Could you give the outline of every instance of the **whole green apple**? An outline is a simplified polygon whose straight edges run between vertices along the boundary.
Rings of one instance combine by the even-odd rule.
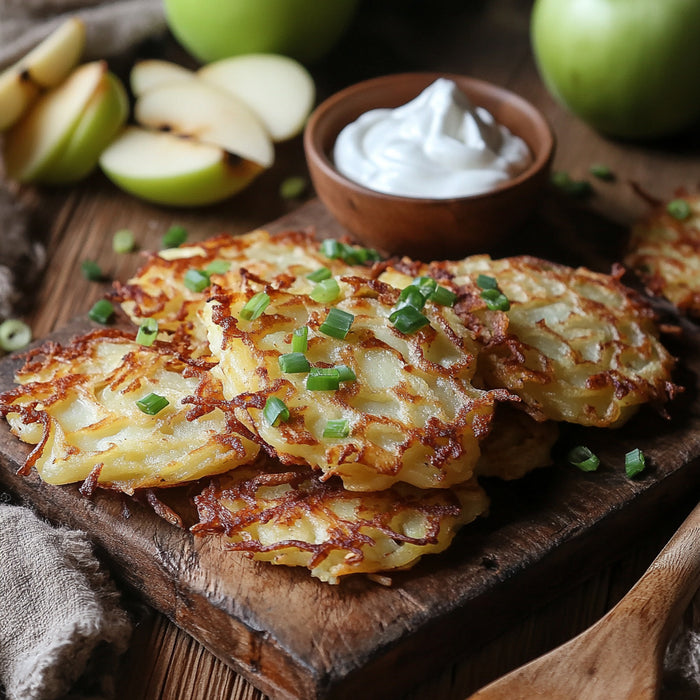
[[[331,49],[353,17],[358,0],[163,0],[169,27],[176,38],[193,56],[205,63],[236,55],[261,52],[285,54],[306,63],[316,61]]]
[[[531,38],[537,64],[546,86],[557,99],[592,127],[607,135],[626,138],[653,138],[668,135],[690,126],[700,117],[700,0],[536,0],[531,16]]]

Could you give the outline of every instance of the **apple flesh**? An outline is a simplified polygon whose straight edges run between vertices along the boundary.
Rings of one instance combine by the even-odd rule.
[[[163,0],[167,22],[176,39],[196,58],[205,63],[236,55],[252,53],[275,53],[287,55],[306,63],[318,60],[330,50],[340,37],[354,16],[358,0]]]
[[[140,97],[150,90],[172,83],[196,78],[196,74],[177,64],[159,59],[147,59],[138,62],[132,67],[129,78],[131,90],[136,97]]]
[[[18,120],[35,100],[42,89],[56,86],[64,80],[78,63],[84,49],[85,41],[85,27],[82,21],[77,18],[70,18],[18,62],[6,69],[0,76],[0,131],[6,130]]]
[[[67,79],[41,96],[25,116],[6,133],[3,145],[3,153],[6,171],[9,177],[20,182],[26,183],[40,180],[43,169],[47,167],[67,144],[84,111],[107,72],[105,61],[96,61],[81,66],[71,73]]]
[[[298,135],[302,130],[315,101],[315,84],[309,72],[296,60],[276,54],[250,54],[220,60],[203,67],[198,72],[199,77],[231,94],[249,107],[264,125],[274,142],[284,141]]]
[[[258,164],[230,154],[220,147],[170,133],[151,131],[137,127],[128,127],[100,156],[100,166],[107,176],[119,187],[141,198],[160,204],[180,206],[195,206],[209,204],[227,198],[247,186],[264,168]]]
[[[563,104],[594,128],[607,135],[628,138],[653,138],[671,134],[689,126],[700,118],[700,2],[694,0],[537,0],[533,8],[531,26],[532,45],[541,75],[550,92]]]
[[[265,168],[270,167],[274,159],[273,145],[266,131],[255,115],[239,100],[217,88],[198,80],[186,80],[176,83],[170,83],[147,92],[136,101],[134,112],[137,123],[152,129],[170,132],[216,146],[234,155],[254,162]]]
[[[123,126],[128,116],[129,104],[125,88],[117,77],[108,71],[102,78],[65,145],[41,172],[38,179],[45,184],[65,184],[77,181],[89,174],[96,166],[101,154]]]

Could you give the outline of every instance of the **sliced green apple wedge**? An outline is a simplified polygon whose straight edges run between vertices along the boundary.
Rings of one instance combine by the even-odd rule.
[[[4,141],[3,150],[6,172],[10,178],[23,182],[32,182],[40,178],[42,170],[47,167],[66,144],[107,70],[106,62],[97,61],[80,66],[71,73],[66,80],[40,97],[25,116],[7,132]]]
[[[166,132],[156,132],[136,127],[129,127],[102,153],[99,163],[106,175],[119,187],[132,194],[155,203],[182,206],[195,206],[209,204],[227,198],[247,186],[264,169],[260,164],[227,153],[222,148],[193,139]]]
[[[146,127],[196,139],[256,163],[263,167],[270,167],[274,159],[274,149],[267,131],[249,108],[239,100],[218,88],[198,80],[185,80],[175,83],[170,83],[149,91],[137,100],[134,111],[136,121]]]
[[[7,129],[14,124],[35,100],[41,89],[54,87],[64,80],[78,63],[84,49],[85,41],[85,26],[79,18],[70,18],[59,27],[24,57],[4,71],[0,76],[0,131]]]
[[[305,67],[293,59],[276,54],[247,54],[221,60],[204,66],[197,73],[202,79],[225,90],[245,103],[258,117],[265,126],[274,142],[279,142],[294,137],[302,131],[307,118],[313,107],[315,99],[315,85],[312,77]]]
[[[94,169],[102,152],[110,143],[124,124],[128,116],[129,106],[126,90],[120,80],[113,73],[108,72],[104,74],[65,145],[41,172],[37,179],[43,183],[54,184],[62,184],[74,182],[82,178]]]
[[[157,59],[146,59],[138,62],[133,66],[129,76],[131,91],[136,97],[140,97],[150,90],[175,82],[196,78],[196,74],[177,64],[168,61]]]

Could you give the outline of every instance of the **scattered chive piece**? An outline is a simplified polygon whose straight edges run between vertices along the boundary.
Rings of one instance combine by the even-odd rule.
[[[340,339],[344,339],[347,335],[354,320],[354,315],[350,313],[337,308],[331,308],[324,321],[319,327],[319,331],[327,335]]]
[[[216,259],[209,263],[203,271],[210,275],[215,274],[221,275],[226,273],[230,269],[231,265],[230,261]]]
[[[16,319],[8,319],[0,323],[0,350],[7,352],[12,352],[20,349],[28,345],[32,337],[31,329],[27,324],[20,320]]]
[[[484,290],[481,295],[485,302],[488,309],[498,311],[508,311],[510,308],[510,303],[507,297],[503,293],[498,290]]]
[[[81,270],[84,277],[91,281],[99,281],[103,279],[103,274],[99,265],[95,262],[91,260],[83,260],[81,263]]]
[[[293,352],[280,355],[278,361],[280,369],[283,373],[305,373],[309,371],[310,365],[303,353],[299,352]]]
[[[254,295],[242,308],[240,312],[240,317],[245,320],[254,320],[261,316],[264,311],[270,303],[270,296],[264,292],[259,292]]]
[[[136,336],[136,342],[143,346],[149,347],[153,345],[158,333],[158,320],[151,318],[146,318],[141,324]]]
[[[340,365],[335,367],[339,374],[339,381],[341,382],[356,381],[356,374],[352,369],[345,365]]]
[[[496,279],[492,277],[483,274],[479,274],[476,281],[478,287],[483,290],[492,289],[498,289],[498,284]]]
[[[338,259],[341,255],[341,246],[340,242],[334,239],[326,239],[321,242],[320,249],[321,253],[330,259]]]
[[[335,368],[322,368],[312,367],[306,379],[306,389],[313,391],[338,390],[340,383],[340,372]]]
[[[333,277],[319,281],[309,294],[312,299],[320,303],[329,303],[335,300],[340,295],[340,288],[338,282]]]
[[[184,284],[187,289],[194,292],[201,292],[210,285],[210,279],[209,275],[206,271],[190,268],[186,273],[184,277]]]
[[[678,198],[671,201],[667,204],[667,212],[674,218],[681,221],[686,219],[690,216],[691,212],[690,206],[686,200]]]
[[[306,275],[306,278],[313,282],[320,282],[326,279],[329,279],[332,275],[331,270],[326,267],[322,267]]]
[[[340,419],[338,420],[330,420],[327,422],[322,435],[325,438],[344,438],[348,436],[350,431],[349,428],[349,424],[347,419]]]
[[[162,248],[175,248],[180,246],[187,240],[188,234],[186,229],[180,225],[172,225],[166,232],[162,240]]]
[[[308,326],[302,326],[294,330],[292,336],[292,351],[296,353],[305,353],[308,349]]]
[[[608,166],[604,164],[597,163],[590,166],[589,171],[593,176],[601,180],[607,181],[611,181],[615,179],[614,173],[612,171]]]
[[[551,178],[552,184],[565,193],[575,197],[583,197],[589,195],[592,190],[591,184],[585,180],[573,180],[568,173],[561,171],[552,173]]]
[[[390,321],[398,331],[407,335],[415,332],[424,326],[429,324],[429,319],[413,306],[403,306],[392,312],[389,317]]]
[[[89,318],[94,321],[101,324],[107,324],[113,316],[115,311],[112,303],[105,299],[99,299],[93,306],[88,313]]]
[[[169,401],[164,397],[154,393],[151,393],[141,399],[136,401],[136,404],[143,413],[150,415],[155,415],[158,413],[168,405],[169,405]]]
[[[431,293],[435,291],[438,285],[436,281],[432,278],[428,276],[422,276],[414,279],[410,286],[418,288],[423,295],[426,299]]]
[[[285,422],[289,420],[290,416],[289,410],[283,401],[278,398],[273,396],[269,396],[266,401],[263,411],[263,415],[267,423],[273,427],[277,427],[281,422]]]
[[[457,294],[443,286],[438,286],[428,297],[429,300],[439,305],[453,307],[457,299]]]
[[[120,229],[114,233],[112,243],[113,251],[120,254],[132,252],[135,247],[135,240],[133,232],[127,229]]]
[[[411,306],[418,310],[422,310],[425,304],[425,297],[419,288],[413,285],[409,285],[403,289],[399,295],[399,300],[395,308],[400,308],[404,306]]]
[[[290,176],[281,182],[279,190],[279,193],[282,199],[287,200],[292,200],[301,197],[306,191],[308,184],[307,179],[302,176]]]
[[[645,458],[642,452],[639,448],[636,448],[625,454],[625,469],[627,477],[632,478],[643,471],[645,468]]]
[[[567,460],[573,465],[586,472],[596,471],[600,463],[599,459],[588,447],[582,446],[576,446],[567,454]]]
[[[362,264],[368,262],[375,262],[383,259],[376,250],[368,248],[357,247],[340,242],[334,239],[325,239],[321,244],[320,249],[322,254],[331,259],[340,259],[349,264]]]

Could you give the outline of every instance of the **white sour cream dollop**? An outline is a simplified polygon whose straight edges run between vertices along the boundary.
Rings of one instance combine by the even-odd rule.
[[[481,107],[475,107],[453,81],[440,77],[412,101],[396,109],[376,109],[365,113],[342,130],[335,143],[333,156],[336,168],[347,177],[375,191],[402,196],[428,198],[453,198],[486,192],[524,171],[531,162],[531,154],[525,142],[496,121],[488,111]]]

